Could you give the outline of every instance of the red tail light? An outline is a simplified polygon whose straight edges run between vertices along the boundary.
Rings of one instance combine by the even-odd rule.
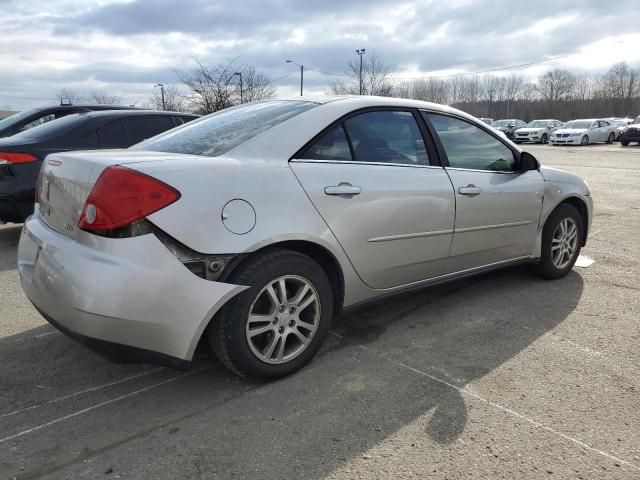
[[[5,160],[13,164],[17,164],[33,162],[38,160],[38,158],[30,154],[24,153],[4,152],[0,152],[0,160]]]
[[[102,172],[89,195],[85,203],[79,222],[79,227],[84,230],[91,231],[108,231],[124,227],[153,213],[177,201],[180,197],[180,193],[169,185],[142,173],[121,166],[111,166]]]

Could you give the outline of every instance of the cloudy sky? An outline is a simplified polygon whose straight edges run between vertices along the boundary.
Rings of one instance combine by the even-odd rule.
[[[300,75],[296,66],[284,63],[287,58],[305,64],[305,93],[323,93],[333,74],[344,73],[346,62],[356,57],[355,48],[367,48],[395,67],[398,77],[414,77],[486,70],[570,55],[566,57],[514,71],[533,76],[555,66],[575,71],[604,70],[612,63],[623,60],[640,67],[640,11],[637,0],[596,1],[441,0],[405,2],[401,0],[109,0],[0,0],[0,108],[20,109],[51,103],[62,86],[80,90],[98,89],[122,97],[124,104],[144,100],[152,93],[154,83],[177,83],[176,71],[192,67],[194,55],[205,63],[234,62],[253,65],[273,79],[281,96],[296,94]]]

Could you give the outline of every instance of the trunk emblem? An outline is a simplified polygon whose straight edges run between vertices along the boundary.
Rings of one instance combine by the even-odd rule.
[[[54,166],[60,166],[62,163],[62,161],[58,160],[51,159],[47,161],[48,164]]]

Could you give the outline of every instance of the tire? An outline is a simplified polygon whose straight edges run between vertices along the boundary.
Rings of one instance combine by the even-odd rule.
[[[581,144],[582,146],[586,146],[589,145],[589,137],[586,135],[584,135],[581,140]]]
[[[534,269],[537,274],[543,278],[548,279],[558,279],[566,276],[573,267],[580,253],[584,229],[583,221],[577,209],[573,205],[567,204],[560,204],[551,214],[547,220],[543,229],[542,236],[542,253],[540,262],[534,265]],[[571,244],[566,244],[557,239],[562,236],[562,231],[560,226],[564,221],[570,227],[566,230],[571,233],[571,225],[575,226],[575,243],[572,242],[573,247],[571,255],[566,255],[560,251],[560,255],[555,255],[558,248],[562,249]]]
[[[328,333],[333,315],[333,292],[326,274],[316,262],[305,255],[290,250],[271,250],[248,259],[227,279],[229,283],[251,286],[223,306],[214,318],[208,330],[209,340],[216,356],[228,368],[243,377],[258,379],[276,379],[292,374],[310,361],[320,349]],[[298,304],[302,305],[315,295],[316,301],[295,311],[295,297],[302,292],[304,285],[311,286]],[[284,279],[287,302],[282,302],[279,279]],[[249,336],[251,325],[253,330],[265,330],[260,334]],[[308,343],[304,343],[294,330],[308,339]],[[255,321],[248,320],[251,312]],[[272,289],[273,298],[269,291],[270,285]]]
[[[546,133],[542,135],[541,140],[541,144],[545,144],[548,143],[548,137]]]
[[[608,144],[612,144],[614,142],[615,138],[615,133],[613,132],[611,132],[608,138],[606,143]]]
[[[625,147],[629,146],[630,142],[626,140],[620,140],[621,146]]]

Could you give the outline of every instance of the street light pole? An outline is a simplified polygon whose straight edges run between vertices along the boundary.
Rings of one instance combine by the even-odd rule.
[[[159,87],[160,87],[161,91],[162,105],[163,110],[166,111],[165,95],[164,86],[163,84],[157,84],[154,86]]]
[[[363,48],[361,49],[357,49],[356,52],[359,56],[360,57],[359,78],[359,94],[363,96],[363,62],[362,57],[365,53],[365,49]]]
[[[300,68],[300,96],[303,96],[303,83],[304,69],[304,65],[300,64],[297,63],[291,60],[286,60],[286,63],[292,63],[299,66]]]
[[[240,84],[240,102],[242,105],[243,101],[243,88],[242,73],[240,72],[235,72],[234,75],[238,75],[239,76]]]

